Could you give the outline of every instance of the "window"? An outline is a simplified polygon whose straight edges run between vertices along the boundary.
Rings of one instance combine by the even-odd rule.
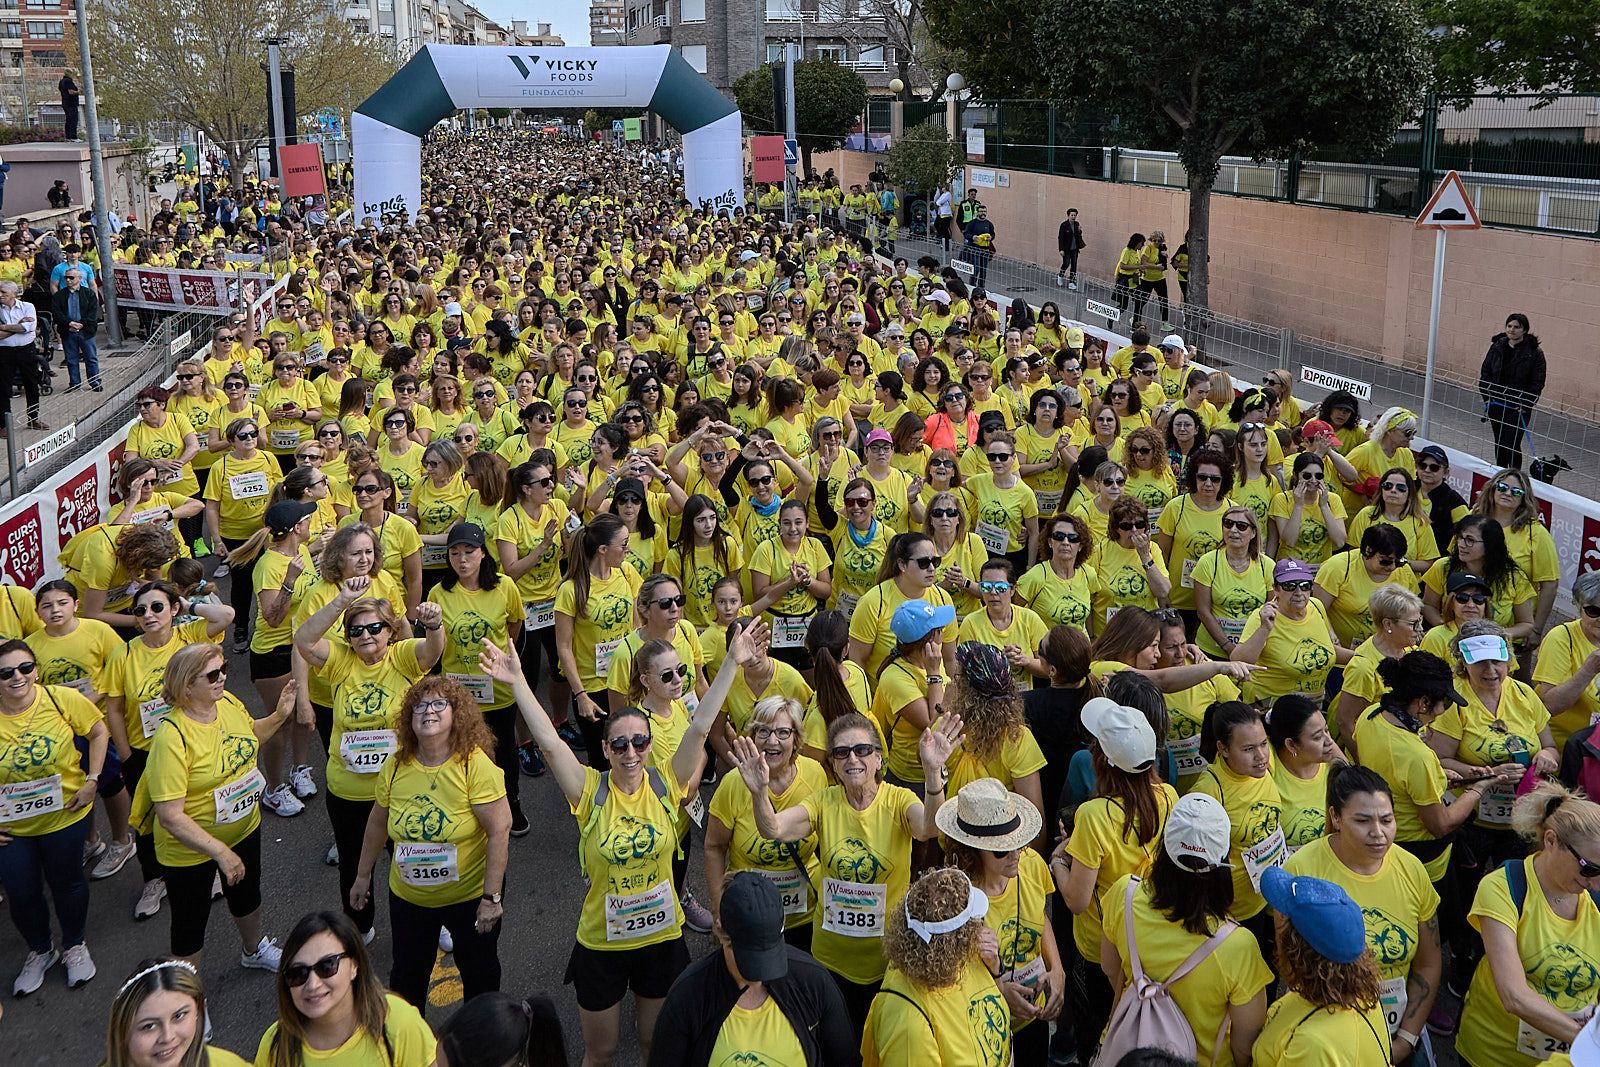
[[[785,43],[768,43],[766,46],[766,63],[780,63],[784,61],[789,46]]]
[[[42,68],[66,68],[66,56],[64,51],[54,50],[39,50],[32,53],[35,63]]]
[[[371,34],[370,20],[363,18],[361,19],[350,19],[352,27],[357,34]]]
[[[22,27],[20,22],[14,21],[8,21],[3,24],[3,28],[0,28],[0,36],[9,39],[19,39],[22,35]]]
[[[820,44],[815,47],[815,57],[820,60],[830,60],[840,63],[844,62],[846,57],[846,50],[843,45],[829,44]]]
[[[381,12],[392,12],[394,8],[393,0],[378,0],[378,10]]]
[[[54,40],[62,40],[64,33],[64,23],[60,21],[31,20],[27,21],[27,35],[33,39]]]
[[[859,53],[858,61],[862,66],[883,65],[885,61],[885,47],[882,45],[864,46]]]
[[[63,5],[61,0],[26,0],[26,7],[31,10],[59,10]],[[15,3],[9,6],[15,6]]]
[[[696,72],[704,74],[707,69],[707,45],[684,45],[681,49],[682,56]]]
[[[1584,140],[1584,130],[1580,127],[1555,127],[1533,128],[1524,127],[1504,128],[1486,128],[1479,130],[1479,141],[1485,145],[1506,146],[1521,141],[1538,141],[1565,144],[1582,144]]]
[[[703,22],[705,18],[705,0],[680,0],[680,21],[685,23],[694,22]]]
[[[800,11],[799,0],[766,0],[766,21],[798,21],[800,17]]]

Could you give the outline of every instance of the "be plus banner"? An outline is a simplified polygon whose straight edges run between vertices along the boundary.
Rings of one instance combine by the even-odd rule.
[[[119,305],[165,311],[209,310],[222,311],[238,308],[242,292],[247,304],[253,296],[274,285],[275,279],[267,274],[181,270],[116,263],[113,268],[113,281]]]
[[[763,136],[750,137],[752,161],[752,180],[757,183],[782,183],[785,179],[784,148],[784,138],[780,136]]]
[[[315,142],[283,146],[280,150],[280,172],[283,177],[283,187],[285,195],[295,197],[326,195],[326,187],[321,146]]]

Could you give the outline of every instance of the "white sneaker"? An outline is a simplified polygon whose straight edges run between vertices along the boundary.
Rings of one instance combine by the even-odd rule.
[[[15,981],[13,991],[15,996],[20,997],[35,993],[42,985],[46,972],[60,960],[60,953],[53,947],[45,953],[31,952],[26,958],[24,964]]]
[[[84,943],[67,949],[63,957],[66,969],[68,988],[78,988],[86,984],[96,976],[97,969]]]
[[[106,852],[107,846],[104,840],[97,839],[92,841],[86,840],[83,849],[83,864],[87,865],[96,861]]]
[[[304,804],[296,797],[288,784],[282,784],[265,792],[261,801],[262,805],[280,817],[287,818],[294,817],[304,811]]]
[[[145,883],[133,911],[134,920],[144,920],[155,916],[160,910],[161,902],[167,895],[164,879],[155,879]]]
[[[327,866],[338,867],[340,860],[339,849],[337,843],[329,845],[324,861]]]
[[[125,845],[112,842],[108,845],[105,852],[89,873],[91,880],[102,880],[116,875],[136,853],[136,844],[130,839]]]
[[[362,936],[362,941],[365,946],[370,946],[376,938],[376,930],[375,926],[366,931]]]
[[[211,889],[211,899],[214,901],[220,899],[224,896],[223,882],[219,870],[215,875]]]
[[[684,922],[688,928],[698,933],[709,933],[712,928],[712,916],[709,910],[695,899],[692,894],[685,892],[680,902],[685,916]]]
[[[1068,289],[1071,291],[1077,291],[1079,287],[1075,281],[1068,282]]]
[[[302,800],[317,795],[318,788],[312,776],[312,768],[307,765],[297,765],[290,773],[290,784],[296,797]]]
[[[452,936],[448,929],[441,927],[438,942],[438,946],[441,952],[447,953],[453,953],[454,945]]]
[[[277,972],[281,961],[282,951],[276,939],[263,936],[253,952],[240,954],[240,963],[243,968]]]

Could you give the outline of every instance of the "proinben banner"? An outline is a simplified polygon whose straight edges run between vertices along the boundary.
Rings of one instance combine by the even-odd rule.
[[[405,211],[414,218],[419,209],[421,139],[434,125],[459,109],[481,107],[648,107],[684,136],[685,194],[692,202],[712,210],[743,205],[743,169],[740,115],[736,107],[669,46],[540,49],[425,45],[395,76],[355,110],[352,123],[357,221]]]

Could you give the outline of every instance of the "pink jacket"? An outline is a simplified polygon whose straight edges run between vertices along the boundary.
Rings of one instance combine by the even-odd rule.
[[[975,443],[978,430],[978,420],[975,414],[969,411],[963,424],[955,424],[949,416],[942,412],[936,412],[925,421],[924,445],[936,450],[942,448],[956,452],[955,435],[958,431],[963,434],[968,446]]]

